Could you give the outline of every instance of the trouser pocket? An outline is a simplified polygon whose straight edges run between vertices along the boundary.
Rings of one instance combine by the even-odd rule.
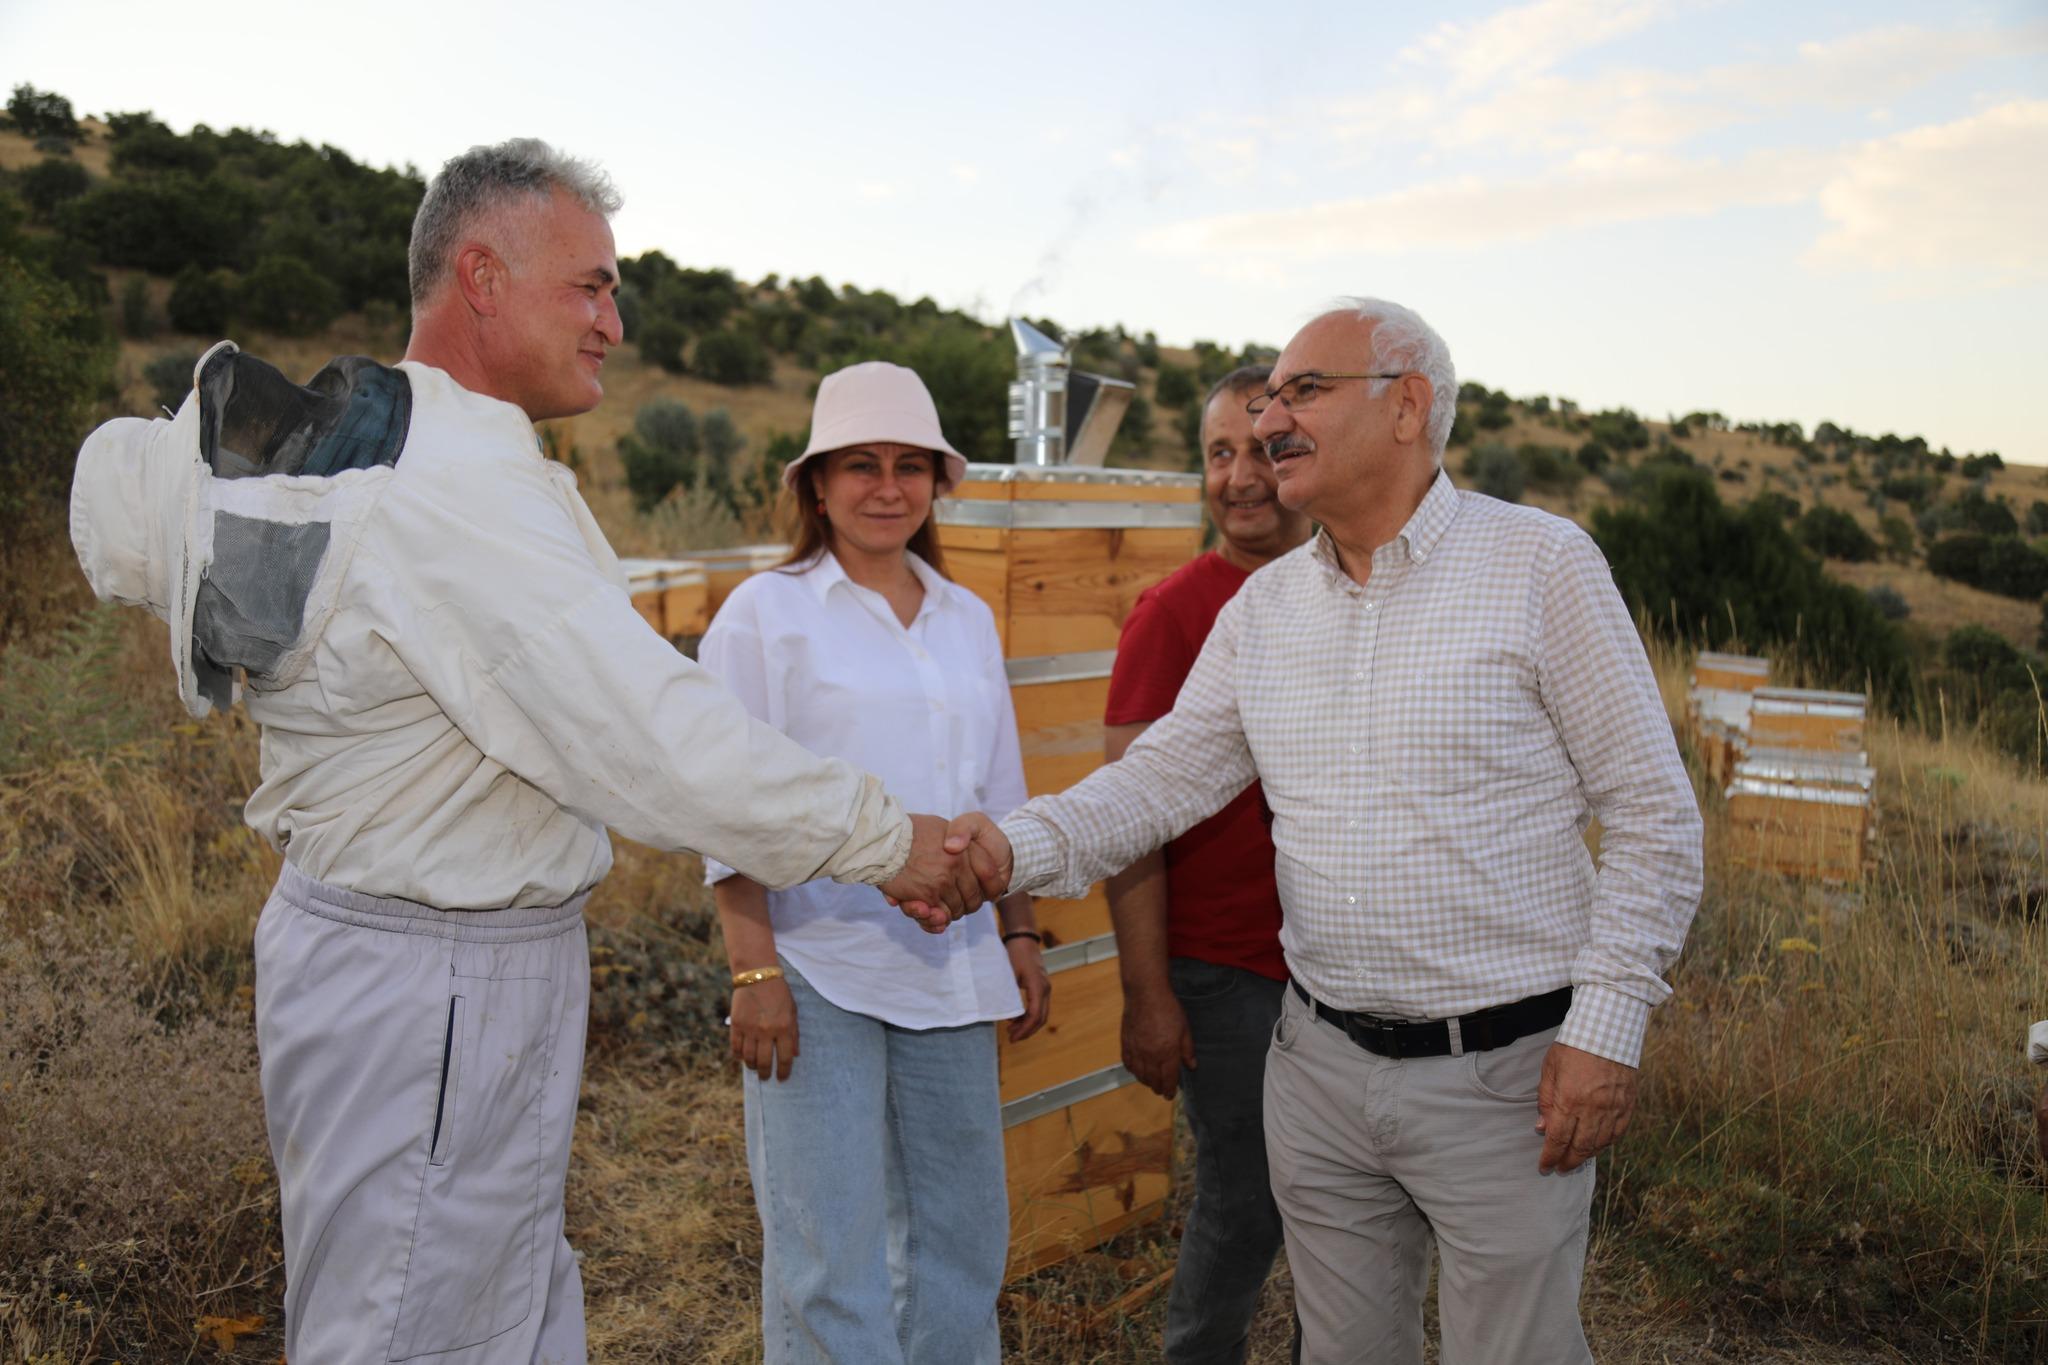
[[[447,1013],[442,1080],[428,1137],[419,1204],[390,1356],[395,1361],[472,1346],[517,1326],[537,1308],[538,1258],[553,1251],[541,1245],[540,1197],[544,1173],[541,1098],[554,1044],[555,986],[549,979],[455,977]]]

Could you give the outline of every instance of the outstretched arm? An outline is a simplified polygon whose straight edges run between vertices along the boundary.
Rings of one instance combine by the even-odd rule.
[[[1248,599],[1242,593],[1224,607],[1170,713],[1151,726],[1117,761],[1106,765],[1063,794],[1031,800],[1001,825],[1015,855],[1014,888],[1068,898],[1080,896],[1090,884],[1122,869],[1227,804],[1257,776],[1236,698],[1236,650]]]

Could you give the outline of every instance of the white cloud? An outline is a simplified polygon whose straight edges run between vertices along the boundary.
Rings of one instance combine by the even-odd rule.
[[[1503,76],[1530,76],[1544,71],[1576,53],[1630,33],[1672,13],[1670,0],[1536,0],[1504,10],[1473,23],[1442,22],[1400,55],[1408,61],[1449,70],[1455,90],[1470,90]]]
[[[2048,189],[2041,172],[2048,164],[2048,100],[2022,100],[1950,123],[1922,127],[1863,145],[1820,191],[1819,203],[1834,227],[1815,242],[1806,259],[1817,266],[1989,271],[2011,278],[2048,278]]]
[[[1736,162],[1694,161],[1616,148],[1582,151],[1552,175],[1518,180],[1492,180],[1469,175],[1375,195],[1286,209],[1212,216],[1172,225],[1149,236],[1146,246],[1195,256],[1252,254],[1310,257],[1478,246],[1602,224],[1711,213],[1734,205],[1794,202],[1811,197],[1831,167],[1829,160],[1797,152],[1764,152]]]
[[[1669,148],[1711,131],[1800,108],[1876,108],[1950,72],[1990,58],[2048,51],[2048,24],[2033,23],[2003,28],[1932,30],[1907,25],[1873,29],[1828,42],[1803,42],[1788,60],[1726,64],[1694,72],[1614,67],[1587,78],[1567,78],[1530,69],[1484,96],[1448,104],[1412,93],[1397,103],[1404,124],[1448,148],[1499,146],[1521,151],[1556,152],[1587,144]],[[1351,104],[1335,111],[1353,132],[1383,128],[1384,113]]]

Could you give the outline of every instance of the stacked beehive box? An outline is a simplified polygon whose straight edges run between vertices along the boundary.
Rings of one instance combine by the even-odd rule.
[[[701,562],[695,559],[629,559],[621,560],[633,606],[656,632],[680,648],[705,632],[712,614],[709,593],[709,578]]]
[[[1060,791],[1100,765],[1109,674],[1121,625],[1138,594],[1198,554],[1201,537],[1200,485],[1196,476],[1062,466],[976,465],[936,512],[950,573],[991,605],[1003,644],[1018,718],[1027,789],[1034,796]],[[999,1044],[1012,1217],[1012,1273],[1053,1262],[1160,1212],[1170,1188],[1172,1106],[1136,1083],[1120,1062],[1121,985],[1105,895],[1099,885],[1079,901],[1040,900],[1037,911],[1055,984],[1053,1022],[1024,1044]]]
[[[1696,667],[1688,709],[1695,745],[1716,787],[1723,789],[1728,803],[1731,855],[1736,862],[1790,875],[1842,882],[1859,881],[1874,825],[1874,775],[1863,748],[1867,702],[1863,694],[1770,687],[1768,660],[1703,652]]]
[[[1725,786],[1731,775],[1735,760],[1747,745],[1751,698],[1756,689],[1768,685],[1770,668],[1768,659],[1702,651],[1696,662],[1687,706],[1695,744],[1716,787]]]

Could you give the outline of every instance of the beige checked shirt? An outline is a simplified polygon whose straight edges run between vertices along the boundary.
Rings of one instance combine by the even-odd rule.
[[[1062,794],[1030,801],[1002,824],[1017,856],[1013,889],[1070,898],[1196,823],[1259,777],[1273,812],[1284,953],[1295,978],[1316,997],[1340,1008],[1414,1020],[1448,1017],[1573,985],[1574,1001],[1559,1041],[1633,1066],[1650,1010],[1669,993],[1661,975],[1679,951],[1702,886],[1702,821],[1642,646],[1597,546],[1569,520],[1456,489],[1442,473],[1397,538],[1376,552],[1366,586],[1345,575],[1325,534],[1256,573],[1222,612],[1174,707],[1115,762]],[[1594,816],[1604,830],[1597,870],[1581,835]]]

